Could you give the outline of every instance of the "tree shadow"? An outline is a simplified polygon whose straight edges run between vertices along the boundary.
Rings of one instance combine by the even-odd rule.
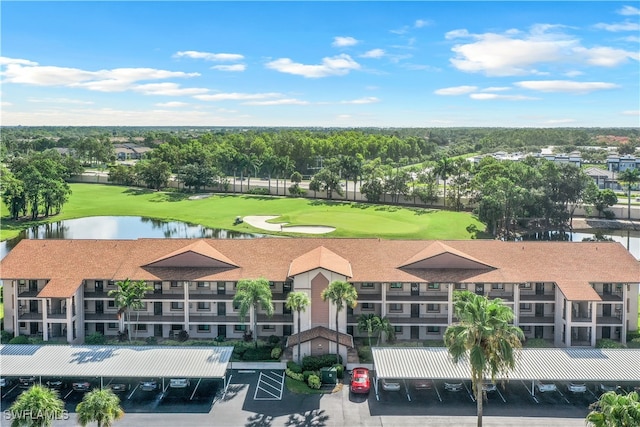
[[[254,414],[253,416],[249,417],[246,423],[245,422],[245,427],[269,427],[272,425],[274,418],[273,416],[264,414]]]
[[[329,417],[324,410],[314,409],[315,410],[308,411],[303,414],[290,414],[288,420],[285,422],[285,426],[312,426],[317,427],[326,426],[329,419]]]
[[[161,192],[157,193],[151,198],[150,202],[177,202],[187,200],[192,194],[181,192]]]
[[[134,188],[130,187],[123,191],[123,194],[127,195],[136,196],[144,195],[149,194],[156,193],[156,191],[151,189],[141,188]]]
[[[71,360],[72,363],[82,364],[86,363],[101,362],[109,358],[113,357],[115,353],[113,349],[101,348],[102,349],[90,350],[85,350],[77,352],[72,354],[73,358]]]

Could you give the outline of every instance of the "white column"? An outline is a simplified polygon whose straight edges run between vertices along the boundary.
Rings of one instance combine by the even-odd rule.
[[[187,281],[185,281],[183,285],[184,291],[184,322],[185,326],[184,327],[186,332],[189,333],[190,329],[190,327],[189,320],[190,322],[189,314],[190,308],[189,289],[191,282]]]
[[[448,309],[448,325],[451,325],[453,322],[453,316],[454,312],[453,305],[453,293],[455,288],[455,284],[454,283],[450,283],[446,286],[448,286],[448,299],[447,303]]]
[[[514,308],[513,306],[514,318],[514,325],[517,326],[519,325],[519,320],[520,310],[519,306],[520,302],[520,284],[518,283],[514,283],[513,286]]]
[[[72,298],[67,298],[65,299],[66,303],[66,328],[67,342],[72,344],[73,340],[73,326],[72,315],[73,311],[72,302]]]
[[[51,300],[50,298],[46,298],[42,300],[43,302],[43,308],[42,312],[43,316],[43,341],[48,341],[48,313],[50,308]]]

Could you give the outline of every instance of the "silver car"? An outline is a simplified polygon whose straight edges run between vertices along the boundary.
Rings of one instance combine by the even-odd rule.
[[[390,391],[400,391],[401,387],[400,380],[396,379],[382,379],[382,386],[383,390]]]

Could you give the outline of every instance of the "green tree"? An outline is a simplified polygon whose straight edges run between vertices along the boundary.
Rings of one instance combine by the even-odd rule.
[[[380,318],[378,315],[371,313],[367,314],[363,314],[358,317],[358,324],[357,326],[359,331],[367,333],[369,345],[371,348],[371,340],[372,336],[377,329],[380,322]]]
[[[387,342],[395,340],[395,328],[388,318],[385,316],[379,318],[379,320],[374,326],[374,332],[377,336],[377,345],[379,345],[383,337]]]
[[[33,385],[31,388],[21,393],[9,409],[10,414],[14,417],[11,423],[11,427],[38,427],[51,426],[56,418],[61,419],[63,415],[64,407],[64,402],[60,399],[57,391],[48,388],[40,385]]]
[[[321,298],[325,301],[330,300],[335,306],[336,316],[335,320],[336,330],[336,341],[337,363],[340,363],[339,346],[339,313],[347,306],[353,308],[355,308],[357,304],[357,297],[358,297],[356,289],[350,283],[343,281],[333,281],[321,292]]]
[[[274,313],[274,307],[272,301],[272,293],[268,281],[263,278],[253,280],[247,279],[238,281],[236,293],[234,297],[233,302],[239,306],[239,313],[242,320],[251,309],[253,313],[253,339],[257,349],[257,314],[259,307],[263,309],[269,317]]]
[[[116,419],[123,417],[124,412],[120,406],[120,399],[110,389],[94,389],[84,395],[82,401],[77,405],[76,410],[79,424],[84,427],[91,422],[97,422],[97,427],[110,427]]]
[[[145,294],[153,290],[153,287],[149,286],[144,280],[132,281],[128,278],[123,281],[116,282],[117,289],[111,290],[107,294],[114,299],[115,304],[118,308],[118,318],[123,315],[124,315],[127,321],[127,333],[129,341],[131,341],[131,315],[130,310],[135,309],[135,310],[140,309],[144,306],[142,300]],[[120,322],[120,332],[123,333],[122,326],[123,322]]]
[[[285,305],[288,309],[293,310],[297,312],[298,320],[298,329],[297,327],[298,341],[297,345],[298,347],[298,364],[302,363],[301,362],[301,312],[305,311],[307,306],[309,306],[310,302],[310,298],[306,293],[298,291],[299,292],[290,292],[287,297]]]
[[[453,163],[451,159],[447,157],[443,157],[438,161],[434,170],[439,177],[443,180],[444,187],[443,202],[443,206],[447,207],[446,206],[447,194],[447,180],[449,176],[453,170]]]
[[[166,186],[171,175],[171,167],[168,163],[153,157],[152,159],[146,160],[142,160],[136,164],[135,169],[137,176],[146,183],[148,187],[158,191]]]
[[[627,169],[618,175],[618,181],[626,185],[627,189],[628,205],[627,214],[628,212],[628,219],[631,219],[631,189],[634,184],[640,183],[640,169]]]
[[[591,411],[586,418],[587,424],[594,427],[635,427],[640,426],[640,404],[638,392],[631,392],[625,395],[619,395],[614,391],[610,391],[601,395],[598,401],[597,401],[590,406]]]
[[[524,336],[520,328],[510,324],[513,318],[513,311],[499,299],[490,300],[483,296],[466,291],[455,291],[454,296],[454,312],[459,321],[446,329],[444,339],[446,345],[454,363],[458,363],[462,360],[468,360],[471,371],[471,379],[477,406],[478,427],[482,427],[483,401],[483,383],[486,377],[494,381],[497,375],[506,374],[515,368],[517,356],[517,350],[521,348]]]
[[[327,198],[331,201],[334,191],[341,196],[343,195],[340,182],[340,178],[338,174],[328,168],[324,168],[315,174],[310,183],[310,187],[308,187],[314,191],[319,190],[317,191],[323,190],[327,192]]]

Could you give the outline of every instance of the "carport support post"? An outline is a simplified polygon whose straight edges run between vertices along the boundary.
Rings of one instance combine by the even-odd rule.
[[[531,394],[534,398],[535,396],[535,391],[534,384],[534,380],[532,380],[531,387]]]
[[[101,376],[100,379],[100,388],[103,389],[104,387],[103,380],[103,376]]]

